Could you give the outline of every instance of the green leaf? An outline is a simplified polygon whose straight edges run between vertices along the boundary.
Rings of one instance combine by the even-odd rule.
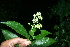
[[[49,34],[53,34],[45,30],[40,30],[41,32],[42,33],[34,37],[34,39],[37,39],[42,38]]]
[[[54,28],[55,29],[57,30],[59,27],[58,25],[55,25]]]
[[[7,30],[2,30],[2,32],[6,40],[12,39],[18,37],[17,35]],[[19,44],[16,44],[18,45],[14,45],[17,47],[19,47]]]
[[[18,37],[17,35],[7,30],[2,30],[2,32],[6,40],[7,40]]]
[[[42,47],[47,46],[48,46],[54,43],[55,42],[57,42],[51,38],[47,37],[43,37],[42,39],[38,39],[32,42],[31,46],[44,46]]]
[[[26,37],[27,38],[29,38],[29,36],[25,28],[24,27],[24,26],[17,22],[13,21],[8,21],[6,22],[0,22],[4,24],[5,24],[13,29],[18,33]]]
[[[61,46],[62,47],[66,47],[66,43],[63,42]]]
[[[34,28],[30,30],[29,33],[32,37],[33,36],[35,31],[37,30]]]
[[[53,34],[45,30],[40,30],[42,35],[44,35]]]
[[[70,42],[68,42],[68,46],[70,47]]]

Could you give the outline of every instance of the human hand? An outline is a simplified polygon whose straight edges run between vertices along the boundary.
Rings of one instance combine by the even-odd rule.
[[[1,47],[14,47],[15,44],[20,44],[19,47],[25,47],[30,44],[31,44],[31,41],[27,41],[27,39],[19,38],[12,38],[14,39],[7,40],[1,43]]]

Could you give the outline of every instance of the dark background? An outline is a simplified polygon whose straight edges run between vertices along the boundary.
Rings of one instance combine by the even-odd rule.
[[[51,20],[49,20],[49,15],[46,14],[49,12],[50,12],[50,8],[55,4],[57,4],[58,0],[32,0],[34,1],[26,0],[7,0],[9,1],[5,0],[1,0],[3,1],[0,1],[0,20],[1,22],[8,21],[16,21],[24,25],[26,29],[27,27],[28,29],[27,24],[29,22],[33,22],[31,21],[33,18],[33,14],[36,14],[36,12],[41,12],[42,14],[43,19],[42,24],[43,24],[43,28],[47,30],[51,30],[49,29],[56,24],[55,21],[54,17],[51,22]],[[53,25],[52,23],[53,21]],[[1,28],[2,28],[2,27],[1,26]]]

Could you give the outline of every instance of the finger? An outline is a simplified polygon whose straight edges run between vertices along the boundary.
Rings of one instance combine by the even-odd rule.
[[[27,39],[19,38],[13,38],[15,39],[11,39],[10,42],[14,44],[19,44],[23,42],[27,41]]]
[[[12,38],[14,39],[7,40],[1,43],[1,47],[12,47],[16,44],[21,44],[23,42],[27,41],[27,39],[19,38]]]
[[[25,47],[30,44],[31,44],[31,41],[27,41],[22,43],[18,46],[21,47]]]
[[[7,39],[6,41],[5,41],[1,43],[1,47],[8,47],[11,46],[7,43],[9,43]]]
[[[13,38],[15,39],[11,39],[9,45],[10,43],[12,47],[13,46],[16,44],[20,44],[27,41],[27,39],[19,38]]]

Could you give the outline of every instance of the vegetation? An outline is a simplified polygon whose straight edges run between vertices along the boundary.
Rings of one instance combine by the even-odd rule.
[[[29,46],[32,47],[30,46],[36,47],[34,46],[38,47],[36,46],[40,47],[38,46],[44,47],[48,46],[54,43],[55,42],[57,42],[51,38],[47,37],[45,37],[46,35],[51,34],[53,34],[45,30],[44,30],[37,31],[39,32],[41,31],[41,34],[39,33],[39,35],[34,35],[34,31],[35,33],[37,30],[38,29],[42,28],[42,24],[39,23],[39,19],[40,20],[44,19],[41,17],[41,13],[40,12],[36,12],[38,13],[33,15],[34,17],[32,21],[33,21],[33,25],[31,25],[31,30],[29,30],[29,34],[30,34],[29,36],[25,28],[24,27],[24,26],[17,22],[13,21],[1,22],[1,23],[5,24],[13,29],[18,33],[21,35],[25,36],[28,40],[32,42],[33,43]],[[14,34],[11,32],[7,30],[2,29],[2,32],[6,40],[11,39],[17,37],[19,36],[15,34]],[[28,23],[29,25],[31,24],[29,23]]]
[[[55,44],[53,44],[57,46],[55,47],[60,47],[58,46],[63,47],[70,47],[70,16],[69,18],[70,14],[70,10],[69,12],[70,8],[70,0],[65,0],[67,1],[63,0],[59,0],[58,4],[53,6],[54,7],[50,9],[51,11],[51,16],[49,13],[49,18],[52,19],[50,18],[56,17],[56,22],[59,23],[55,25],[54,28],[56,31],[54,34],[55,36],[55,40],[58,42]],[[54,46],[53,45],[53,47],[54,47]]]

